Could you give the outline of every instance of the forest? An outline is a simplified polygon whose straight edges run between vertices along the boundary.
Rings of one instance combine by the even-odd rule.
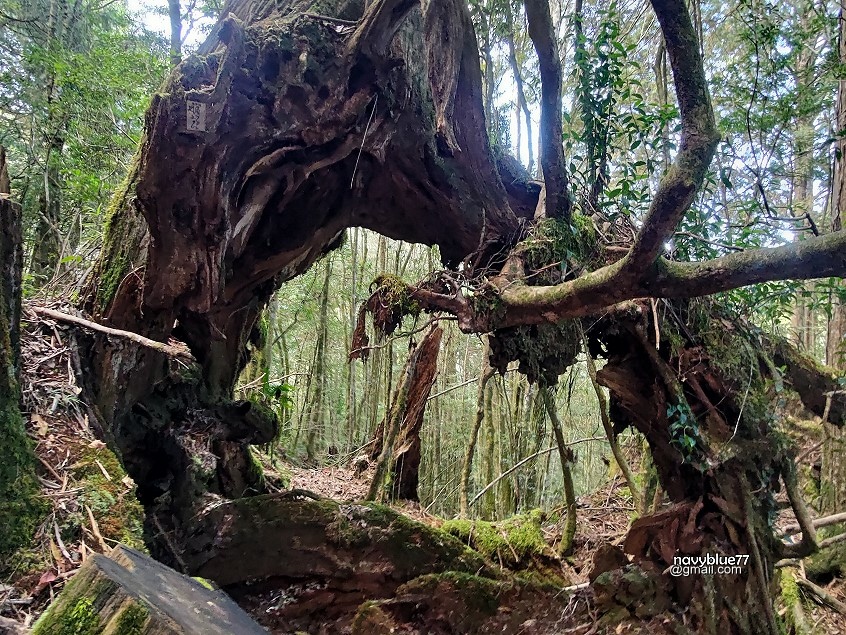
[[[667,633],[806,635],[846,633],[846,231],[846,4],[824,0],[610,0],[0,0],[0,635],[284,634]]]

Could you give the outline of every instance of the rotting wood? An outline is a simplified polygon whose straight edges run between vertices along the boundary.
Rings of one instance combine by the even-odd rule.
[[[119,545],[107,555],[93,554],[34,626],[33,635],[53,635],[57,633],[131,633],[139,635],[227,635],[232,633],[258,635],[266,632],[222,591],[209,588],[200,582],[169,569],[148,556],[123,545]]]

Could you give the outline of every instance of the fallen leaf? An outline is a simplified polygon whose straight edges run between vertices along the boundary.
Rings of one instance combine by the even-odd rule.
[[[48,570],[43,573],[40,577],[38,585],[45,585],[56,580],[57,576],[52,570]]]
[[[103,442],[99,440],[95,440],[90,443],[89,443],[88,447],[93,449],[97,449],[97,450],[106,448],[106,444]]]
[[[38,414],[32,414],[30,418],[34,428],[37,435],[41,437],[45,437],[49,433],[48,425],[45,419]]]

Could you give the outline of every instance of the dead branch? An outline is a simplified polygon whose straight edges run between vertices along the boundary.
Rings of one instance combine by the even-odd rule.
[[[136,333],[104,326],[80,317],[61,312],[45,307],[34,306],[29,308],[36,313],[60,321],[73,324],[108,335],[125,338],[143,346],[157,351],[169,356],[194,362],[193,356],[186,350],[167,344],[153,340]]]
[[[800,544],[788,544],[782,543],[782,555],[789,557],[805,557],[817,551],[819,547],[817,542],[815,528],[799,489],[795,463],[789,459],[785,459],[782,463],[782,477],[788,497],[802,532],[802,538]]]
[[[841,523],[846,523],[846,511],[835,514],[811,520],[811,522],[814,528],[819,528]],[[781,533],[782,536],[789,536],[797,533],[801,531],[801,528],[799,524],[791,524],[783,529]]]
[[[837,599],[819,586],[800,576],[796,576],[796,581],[798,585],[809,591],[813,594],[825,605],[835,610],[842,615],[846,616],[846,604]]]

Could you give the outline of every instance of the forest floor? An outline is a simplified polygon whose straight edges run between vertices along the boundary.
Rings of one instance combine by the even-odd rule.
[[[135,484],[123,470],[115,455],[96,437],[73,372],[68,344],[61,330],[48,321],[28,313],[22,343],[23,383],[22,387],[25,419],[38,456],[38,472],[43,496],[49,504],[49,511],[30,548],[21,552],[0,582],[0,616],[30,626],[92,553],[107,551],[120,542],[142,548],[142,509],[135,496]],[[620,478],[612,478],[604,487],[579,499],[576,541],[573,556],[554,562],[574,590],[568,593],[554,592],[542,598],[517,587],[501,598],[500,609],[474,632],[531,633],[599,633],[672,632],[669,621],[659,616],[650,622],[629,622],[598,630],[590,589],[584,587],[597,550],[604,544],[621,545],[634,510]],[[270,482],[288,482],[291,489],[307,490],[322,497],[338,500],[363,500],[373,474],[370,467],[337,464],[314,469],[277,461],[277,473],[270,473]],[[846,616],[819,604],[815,596],[807,595],[803,603],[807,624],[818,633],[846,633]],[[280,593],[240,598],[243,607],[274,633],[292,632],[273,617],[280,606]],[[445,522],[416,503],[403,502],[393,506],[403,514],[436,528]],[[449,589],[442,589],[436,613],[462,614],[460,595],[454,594],[451,607]],[[541,529],[552,554],[561,536],[561,523],[547,521]],[[823,586],[836,599],[846,603],[846,581],[836,577]],[[429,632],[465,632],[447,628],[443,619],[437,629],[422,631],[400,621],[391,627],[398,633]],[[811,437],[801,442],[798,454],[812,460],[819,447]],[[401,616],[410,609],[400,601],[394,615]],[[322,632],[341,632],[328,623]],[[788,524],[792,519],[785,516],[777,524]],[[556,519],[555,509],[545,517]]]

